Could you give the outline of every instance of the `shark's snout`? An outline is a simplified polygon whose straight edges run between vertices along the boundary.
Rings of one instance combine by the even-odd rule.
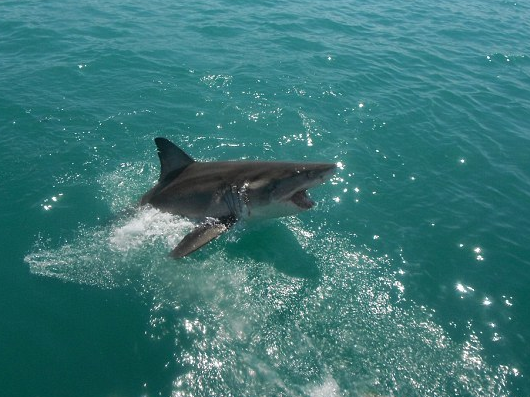
[[[307,172],[307,178],[313,181],[315,186],[324,183],[328,177],[332,175],[335,171],[338,165],[334,163],[317,163],[311,165]]]
[[[308,189],[319,185],[323,183],[335,172],[337,165],[332,163],[316,163],[305,166],[308,167],[301,172],[305,177],[307,179],[287,198],[301,210],[307,210],[314,207],[315,203],[309,196],[307,191]]]

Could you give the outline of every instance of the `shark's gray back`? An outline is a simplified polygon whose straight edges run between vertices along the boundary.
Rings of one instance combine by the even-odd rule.
[[[297,169],[302,170],[309,166],[305,163],[252,161],[224,161],[222,162],[194,162],[175,173],[173,178],[166,177],[160,180],[158,184],[142,198],[142,204],[148,203],[159,209],[179,215],[193,218],[220,217],[231,215],[240,215],[245,209],[246,199],[255,206],[266,205],[275,182],[293,174]]]

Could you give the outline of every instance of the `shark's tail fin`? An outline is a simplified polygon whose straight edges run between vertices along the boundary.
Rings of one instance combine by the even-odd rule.
[[[172,178],[182,171],[182,170],[195,161],[181,149],[166,138],[158,137],[154,139],[157,147],[161,165],[161,171],[159,179],[160,183],[169,177]]]

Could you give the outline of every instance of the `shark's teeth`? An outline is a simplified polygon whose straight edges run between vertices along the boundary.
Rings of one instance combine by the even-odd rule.
[[[309,209],[313,207],[315,203],[311,200],[307,194],[307,190],[302,190],[297,192],[291,196],[291,200],[294,204],[303,209]]]

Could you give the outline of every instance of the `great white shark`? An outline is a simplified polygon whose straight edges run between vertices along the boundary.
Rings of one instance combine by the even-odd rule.
[[[160,210],[200,221],[199,225],[183,238],[173,250],[170,255],[175,258],[182,258],[195,251],[231,228],[238,220],[252,218],[265,218],[289,216],[312,208],[315,204],[308,196],[307,189],[322,184],[336,170],[336,164],[331,163],[252,161],[234,161],[204,162],[196,161],[166,138],[155,138],[162,170],[157,184],[141,198],[141,205],[150,205]]]

